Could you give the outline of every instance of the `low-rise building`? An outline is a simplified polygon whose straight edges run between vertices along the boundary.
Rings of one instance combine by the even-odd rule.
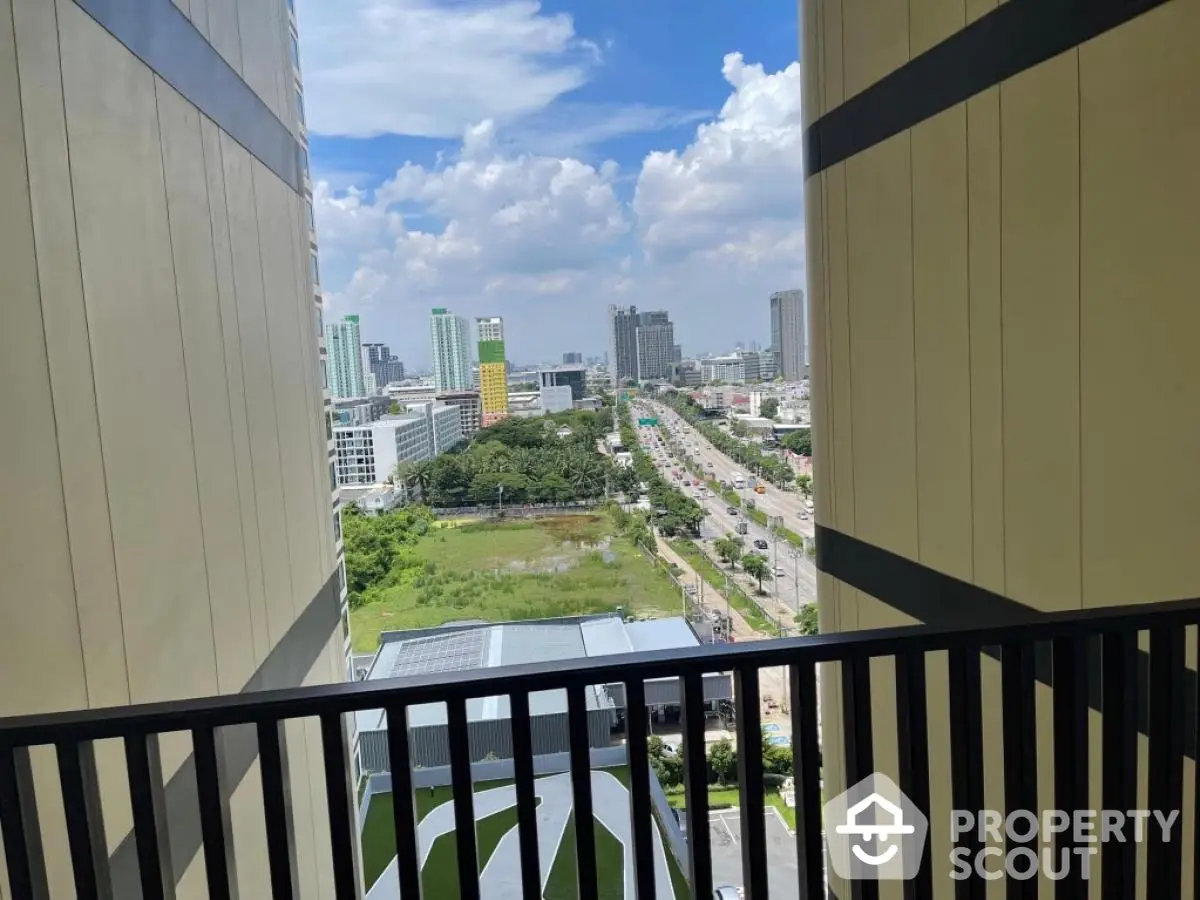
[[[553,413],[567,411],[573,409],[572,388],[567,385],[548,386],[543,384],[539,392],[540,406],[544,413]]]
[[[563,386],[570,387],[572,401],[582,399],[587,393],[587,369],[580,365],[562,365],[538,371],[538,383],[541,388]]]
[[[717,382],[731,384],[744,382],[746,378],[745,361],[740,355],[729,355],[700,360],[701,378],[704,383],[711,384]]]
[[[654,650],[700,646],[700,638],[685,619],[673,618],[627,623],[619,613],[500,623],[462,623],[424,629],[384,633],[366,679],[371,680],[491,668],[497,666],[610,656]],[[507,696],[472,699],[467,702],[469,752],[472,761],[512,758],[510,710]],[[408,709],[409,743],[412,764],[426,768],[449,765],[445,704],[425,704]],[[548,691],[531,694],[529,726],[535,755],[564,752],[570,747],[565,691]],[[623,681],[590,686],[585,693],[589,745],[595,749],[612,745],[626,702]],[[355,731],[363,773],[390,772],[386,711],[375,710],[358,713]],[[650,715],[677,717],[681,700],[681,681],[675,677],[645,681],[645,702]],[[732,698],[732,681],[729,672],[703,675],[703,701],[711,708]]]
[[[464,391],[460,392],[449,392],[436,395],[436,400],[444,405],[455,407],[459,413],[460,429],[464,440],[471,440],[482,425],[482,404],[480,394],[476,391]]]
[[[428,403],[413,404],[402,414],[384,416],[376,421],[361,425],[342,425],[334,428],[335,454],[335,476],[339,486],[374,485],[390,480],[400,462],[414,463],[429,459],[451,448],[462,441],[458,408]]]
[[[378,420],[388,413],[393,399],[387,396],[369,396],[369,397],[337,399],[332,401],[334,424],[347,425],[364,425]]]

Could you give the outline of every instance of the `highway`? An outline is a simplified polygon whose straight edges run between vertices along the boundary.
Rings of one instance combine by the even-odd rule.
[[[782,576],[764,582],[764,589],[785,607],[797,612],[800,605],[817,601],[816,572],[812,560],[795,550],[786,540],[773,538],[764,527],[738,513],[731,514],[725,499],[719,495],[699,496],[698,489],[690,485],[681,489],[704,507],[708,514],[701,526],[701,544],[710,555],[716,555],[711,546],[716,539],[735,532],[738,522],[747,523],[746,550],[754,550],[753,540],[766,540],[768,547],[766,554],[772,565],[782,567]],[[680,427],[679,434],[672,438],[677,446],[699,464],[710,477],[732,483],[735,472],[748,475],[670,410],[660,404],[638,401],[635,405],[635,417],[639,406],[651,416],[657,416],[661,424]],[[758,508],[769,516],[783,516],[785,527],[811,538],[813,531],[811,517],[806,520],[799,517],[805,512],[803,500],[799,494],[787,494],[769,485],[766,494],[756,494],[751,488],[740,491],[743,501],[753,497]],[[656,463],[680,458],[659,452],[651,452]],[[739,570],[738,582],[745,586],[757,584],[753,580],[741,575]],[[680,486],[671,476],[670,467],[664,472],[668,482]]]

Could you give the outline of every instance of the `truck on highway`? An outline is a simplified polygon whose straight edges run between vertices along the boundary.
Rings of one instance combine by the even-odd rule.
[[[740,473],[735,473],[733,476],[733,483],[735,488],[739,489],[743,488],[745,484],[745,480],[744,476]]]
[[[747,487],[752,490],[757,488],[757,479],[752,476],[747,481]]]
[[[738,534],[742,535],[746,535],[748,532],[748,525],[746,521],[739,521],[736,525],[736,530]]]

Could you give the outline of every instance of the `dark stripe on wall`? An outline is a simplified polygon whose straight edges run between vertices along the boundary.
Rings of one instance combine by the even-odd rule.
[[[242,693],[299,686],[308,674],[340,624],[339,573],[335,571],[242,689]],[[163,799],[175,877],[181,876],[202,847],[202,837],[198,806],[194,756],[190,754],[165,786]],[[221,786],[223,806],[228,809],[231,796],[258,756],[257,735],[253,725],[221,729],[219,733],[218,753],[224,753],[224,773],[226,780]],[[123,900],[142,900],[136,843],[131,831],[110,857],[114,896]],[[286,755],[287,745],[282,743],[281,750]]]
[[[1011,77],[1048,60],[1130,20],[1169,0],[1010,0],[820,117],[805,132],[805,176],[811,176],[847,159]]]
[[[73,0],[78,5],[144,63],[298,193],[301,189],[300,145],[288,128],[170,0]]]
[[[817,523],[815,529],[817,569],[928,625],[961,628],[1013,625],[1038,619],[1040,610],[937,571],[919,563]],[[1139,650],[1136,719],[1140,733],[1149,735],[1149,654]],[[1102,713],[1102,664],[1100,642],[1094,639],[1089,645],[1088,672],[1088,696],[1090,708]],[[1034,665],[1037,681],[1053,687],[1052,660],[1048,644],[1036,645]],[[1188,672],[1181,684],[1183,709],[1194,710],[1198,693],[1196,672]],[[1183,748],[1187,758],[1196,759],[1197,737],[1193,729],[1186,729]],[[999,660],[999,648],[984,648],[987,654]]]

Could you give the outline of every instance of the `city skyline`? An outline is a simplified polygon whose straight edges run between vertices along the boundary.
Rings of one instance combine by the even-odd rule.
[[[599,356],[607,303],[650,309],[675,307],[675,341],[687,351],[723,349],[730,332],[767,342],[770,292],[805,284],[802,145],[795,9],[717,6],[688,12],[690,45],[676,48],[669,15],[646,17],[620,5],[568,4],[554,9],[486,0],[470,4],[422,4],[377,0],[389,16],[373,17],[365,0],[336,5],[295,0],[305,30],[306,110],[312,132],[314,211],[321,242],[321,275],[330,317],[356,312],[371,340],[384,341],[413,369],[429,365],[422,329],[412,327],[431,307],[447,307],[468,318],[498,315],[507,321],[509,359],[556,359],[568,349]],[[487,41],[467,38],[485,18],[490,24]],[[451,102],[438,84],[452,83]]]

